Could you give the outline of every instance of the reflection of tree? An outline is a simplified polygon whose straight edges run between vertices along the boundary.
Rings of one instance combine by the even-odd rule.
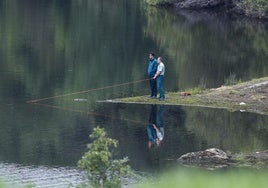
[[[28,0],[23,2],[16,0],[5,1],[5,6],[0,7],[1,12],[0,25],[1,23],[0,48],[0,67],[3,72],[1,81],[12,82],[8,84],[10,89],[15,86],[14,77],[19,81],[23,91],[20,95],[27,95],[32,98],[36,98],[40,96],[52,96],[58,93],[81,90],[85,88],[95,88],[109,84],[118,83],[140,79],[144,77],[144,73],[141,69],[143,59],[144,49],[139,46],[144,46],[146,41],[142,41],[142,33],[140,29],[141,20],[140,15],[139,2],[131,2],[123,0],[103,1],[89,1],[85,0],[79,1],[38,1]],[[118,93],[118,89],[111,90],[108,93]],[[138,92],[134,87],[132,93]]]
[[[146,8],[147,25],[144,29],[145,34],[157,42],[158,46],[166,52],[172,59],[178,79],[178,85],[184,88],[189,87],[198,86],[201,80],[205,80],[210,88],[223,84],[223,79],[233,72],[240,79],[245,80],[256,77],[264,76],[268,75],[266,62],[268,47],[266,42],[267,38],[266,31],[268,26],[264,23],[258,23],[240,18],[231,18],[222,13],[217,13],[209,11],[200,12],[194,11],[180,11],[177,16],[172,12],[157,9],[153,7]]]
[[[250,114],[246,115],[243,113],[237,112],[233,113],[223,110],[219,110],[211,109],[201,110],[197,108],[195,110],[193,109],[189,112],[187,112],[188,116],[187,120],[187,128],[195,133],[197,137],[207,141],[210,147],[216,147],[233,151],[237,151],[246,153],[258,150],[262,150],[266,149],[267,145],[267,133],[268,135],[267,119],[257,114]]]
[[[0,108],[1,112],[0,115],[0,149],[1,153],[0,157],[1,161],[16,163],[36,165],[76,165],[77,160],[81,157],[81,153],[84,151],[84,147],[83,143],[86,144],[88,140],[88,136],[80,133],[88,132],[90,128],[88,118],[81,116],[78,119],[77,114],[70,112],[63,112],[56,110],[45,110],[38,106],[26,105],[18,106],[11,106],[7,108]]]
[[[36,1],[25,1],[23,2],[15,0],[12,1],[5,1],[6,6],[2,7],[2,15],[0,20],[1,24],[1,31],[2,35],[0,37],[1,44],[0,48],[1,58],[1,69],[4,73],[2,81],[10,81],[10,88],[15,87],[12,79],[19,80],[25,91],[25,95],[29,93],[37,94],[34,92],[39,91],[44,92],[47,90],[43,87],[49,83],[52,85],[61,82],[57,80],[57,76],[63,74],[64,69],[63,68],[62,53],[55,54],[54,37],[55,26],[57,24],[53,18],[57,11],[52,11],[55,7],[52,2],[44,2],[44,6],[40,6]],[[26,78],[23,80],[20,78]]]
[[[143,49],[137,41],[142,40],[142,33],[138,26],[141,24],[139,2],[121,0],[103,1],[95,1],[81,0],[77,1],[65,0],[50,1],[18,0],[3,0],[0,4],[0,82],[0,100],[2,104],[11,104],[10,109],[1,113],[1,127],[2,143],[11,142],[5,145],[0,145],[2,153],[1,157],[5,160],[15,156],[11,161],[39,164],[73,164],[80,156],[83,144],[87,138],[82,137],[88,130],[88,122],[94,125],[92,116],[88,117],[84,115],[78,119],[77,113],[47,109],[39,106],[29,105],[24,105],[20,108],[12,106],[13,101],[25,102],[28,98],[32,99],[87,89],[135,80],[143,78],[143,72],[141,68]],[[109,89],[109,91],[91,93],[86,96],[94,99],[107,97],[138,92],[133,85],[132,91],[125,87]],[[71,97],[67,97],[54,102],[64,106],[76,107]],[[77,107],[86,113],[93,105],[88,103]],[[70,150],[76,152],[70,155]],[[54,100],[44,101],[50,103]]]

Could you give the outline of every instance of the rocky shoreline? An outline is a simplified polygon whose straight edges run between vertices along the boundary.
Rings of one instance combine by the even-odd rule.
[[[208,10],[212,10],[219,11],[219,10],[232,14],[243,15],[254,18],[264,19],[268,19],[268,12],[265,7],[258,6],[258,5],[254,6],[254,4],[246,2],[243,2],[243,0],[146,0],[149,4],[155,5],[159,7],[168,6],[174,7],[178,13],[182,10],[201,10],[199,11]]]
[[[224,151],[220,149],[216,148],[210,148],[203,151],[199,151],[187,153],[179,157],[177,160],[178,163],[189,166],[198,166],[207,168],[212,169],[222,168],[233,167],[246,167],[255,168],[259,169],[268,168],[268,151],[254,152],[255,153],[245,154],[228,154]]]

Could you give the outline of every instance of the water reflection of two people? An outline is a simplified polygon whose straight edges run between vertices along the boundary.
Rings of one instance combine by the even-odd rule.
[[[155,146],[158,147],[160,146],[162,141],[163,141],[164,135],[163,116],[164,109],[164,105],[160,105],[158,111],[157,109],[157,105],[152,105],[151,108],[150,116],[149,117],[149,125],[147,126],[148,144],[148,148],[151,148]]]

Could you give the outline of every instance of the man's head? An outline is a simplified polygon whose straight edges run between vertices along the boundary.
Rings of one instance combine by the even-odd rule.
[[[162,57],[158,57],[157,61],[158,63],[162,62]]]
[[[155,54],[152,52],[150,53],[149,54],[149,59],[154,59],[155,58]]]

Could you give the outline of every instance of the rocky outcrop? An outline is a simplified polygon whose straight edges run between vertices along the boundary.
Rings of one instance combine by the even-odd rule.
[[[236,0],[233,0],[233,4],[235,5],[230,11],[238,14],[245,15],[248,17],[264,19],[268,19],[268,12],[264,8],[249,6],[251,5],[244,4],[240,1]]]
[[[183,155],[177,159],[177,163],[178,162],[184,165],[199,166],[212,169],[219,168],[225,168],[230,166],[233,167],[242,167],[263,168],[268,168],[268,151],[256,152],[249,154],[237,154],[229,155],[225,152],[222,150],[215,148],[211,148],[204,151],[191,152]]]
[[[219,165],[217,164],[225,165],[229,165],[227,164],[231,162],[230,156],[226,155],[228,154],[222,150],[215,148],[211,148],[204,151],[200,151],[188,153],[183,155],[177,159],[177,161],[183,164],[196,165]]]
[[[212,8],[223,5],[227,2],[224,0],[185,0],[177,3],[175,3],[175,5],[177,8],[192,9],[203,9]]]
[[[247,4],[240,0],[163,0],[159,0],[155,2],[152,0],[154,5],[161,6],[172,6],[178,9],[197,10],[211,9],[217,11],[218,11],[218,8],[222,10],[222,9],[230,14],[234,14],[245,15],[248,17],[259,18],[264,19],[268,19],[268,13],[267,8],[260,7],[256,6],[254,6],[254,3]]]
[[[263,168],[263,167],[267,168],[268,166],[268,151],[260,151],[262,152],[257,152],[249,154],[244,156],[247,166],[256,166],[258,168]]]

